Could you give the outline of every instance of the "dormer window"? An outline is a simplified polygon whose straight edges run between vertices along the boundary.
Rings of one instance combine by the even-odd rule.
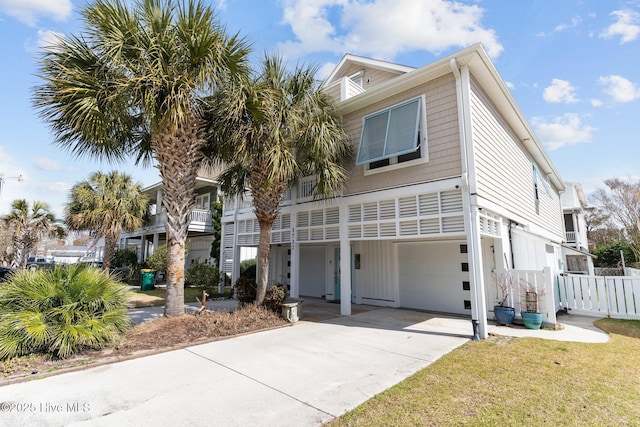
[[[349,76],[349,78],[353,83],[362,88],[364,83],[363,80],[364,73],[363,70],[362,70]]]
[[[426,153],[426,121],[424,111],[424,97],[421,96],[364,117],[360,143],[356,163],[358,165],[366,165],[366,170],[379,169],[424,158]]]

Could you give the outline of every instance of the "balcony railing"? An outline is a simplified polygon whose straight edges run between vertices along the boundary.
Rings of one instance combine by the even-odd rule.
[[[565,239],[567,243],[576,243],[576,232],[574,231],[567,231],[566,233],[566,237]]]

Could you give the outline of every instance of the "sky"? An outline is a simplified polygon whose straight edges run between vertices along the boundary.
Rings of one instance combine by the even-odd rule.
[[[413,67],[420,67],[481,41],[564,181],[581,183],[587,194],[604,186],[603,180],[610,178],[640,178],[639,124],[640,120],[640,0],[619,1],[613,0],[459,0],[210,0],[219,20],[230,33],[238,33],[252,43],[252,63],[259,63],[265,52],[278,52],[291,65],[301,63],[318,65],[318,79],[326,78],[345,53],[386,60]],[[0,215],[8,213],[13,199],[44,200],[56,216],[61,217],[71,187],[97,171],[107,172],[116,169],[130,174],[145,187],[161,181],[154,167],[144,169],[129,162],[114,165],[85,158],[76,158],[56,145],[53,134],[32,106],[33,87],[40,82],[37,76],[37,59],[42,47],[57,34],[81,35],[84,30],[79,12],[89,0],[0,0],[0,50],[2,57],[0,72],[0,175],[5,183],[0,193]]]

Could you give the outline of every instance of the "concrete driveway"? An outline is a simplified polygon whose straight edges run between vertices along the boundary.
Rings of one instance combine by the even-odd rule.
[[[75,425],[124,426],[156,425],[161,426],[309,426],[320,425],[346,412],[433,362],[471,338],[472,329],[470,320],[400,309],[370,308],[349,317],[340,317],[311,322],[303,320],[293,326],[234,338],[127,361],[0,388],[0,425],[23,426]]]

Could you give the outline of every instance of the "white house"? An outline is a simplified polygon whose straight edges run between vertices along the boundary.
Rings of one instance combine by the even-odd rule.
[[[563,210],[563,221],[565,233],[565,238],[562,247],[565,272],[594,275],[593,255],[589,251],[588,246],[587,227],[585,216],[586,200],[581,185],[577,183],[565,182],[566,190],[561,195],[561,203]]]
[[[214,230],[212,219],[211,203],[217,200],[219,192],[219,185],[212,175],[201,173],[196,182],[196,188],[195,205],[191,212],[187,238],[188,252],[185,259],[185,269],[195,261],[203,263],[212,263],[211,252]],[[118,247],[134,250],[138,255],[139,262],[145,262],[157,247],[166,243],[166,233],[165,226],[166,214],[162,202],[162,183],[158,183],[142,190],[149,195],[151,202],[151,214],[149,219],[143,227],[131,233],[122,233],[119,240]]]
[[[493,276],[507,269],[519,271],[517,276],[547,290],[542,307],[545,322],[554,324],[557,305],[552,279],[562,266],[562,244],[565,239],[560,194],[566,187],[484,49],[478,44],[418,69],[346,54],[322,87],[340,102],[344,121],[350,135],[356,160],[350,167],[350,175],[341,197],[332,200],[312,201],[313,177],[307,177],[292,188],[273,227],[270,281],[289,284],[291,297],[311,296],[340,301],[342,315],[350,315],[352,303],[418,309],[467,315],[477,322],[480,337],[487,337],[487,319],[493,319],[493,305],[497,298]],[[240,247],[257,246],[259,228],[248,199],[225,202],[223,217],[222,268],[235,279],[238,275]],[[518,305],[518,290],[514,290],[511,303]]]

